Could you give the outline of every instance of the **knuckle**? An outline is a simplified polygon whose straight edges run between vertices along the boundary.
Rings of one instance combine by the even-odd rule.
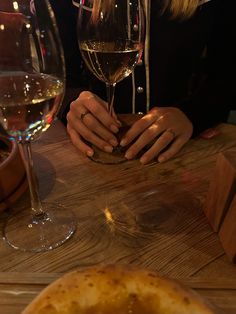
[[[69,111],[66,116],[66,120],[68,121],[69,124],[71,117],[71,112]],[[68,127],[67,126],[67,128],[68,128]]]
[[[79,99],[83,100],[93,96],[93,94],[89,91],[82,91],[79,96],[78,99]]]
[[[72,110],[74,106],[74,102],[73,100],[70,104],[70,110]]]
[[[79,100],[75,100],[71,102],[70,105],[70,110],[73,111],[74,111],[76,107],[77,107],[79,102],[77,101]]]
[[[160,110],[156,107],[154,107],[148,112],[153,115],[158,115],[159,111]]]
[[[67,132],[70,136],[71,134],[71,130],[68,124],[67,126],[66,130],[67,128]]]

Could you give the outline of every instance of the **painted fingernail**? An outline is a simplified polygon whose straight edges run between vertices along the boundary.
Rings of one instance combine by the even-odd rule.
[[[122,139],[120,143],[120,146],[125,146],[127,144],[127,140],[126,139]]]
[[[118,133],[119,131],[118,127],[113,124],[110,126],[111,131],[115,133]]]
[[[113,139],[109,140],[109,143],[113,146],[117,146],[118,144],[117,140]]]
[[[111,153],[113,151],[113,147],[111,146],[104,146],[104,150],[109,153]]]
[[[212,128],[211,128],[209,129],[208,129],[201,133],[200,136],[201,137],[205,139],[210,139],[220,134],[220,131],[216,129]]]
[[[92,150],[88,150],[86,153],[88,157],[92,157],[94,153]]]
[[[133,157],[133,153],[131,152],[126,152],[125,157],[127,159],[132,159]]]

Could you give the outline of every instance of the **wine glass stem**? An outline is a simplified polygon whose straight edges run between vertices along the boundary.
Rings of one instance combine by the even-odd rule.
[[[107,98],[108,106],[108,111],[111,116],[112,116],[113,110],[114,97],[115,89],[116,84],[115,83],[113,84],[106,83]]]
[[[45,214],[44,213],[42,208],[42,204],[39,197],[38,184],[34,170],[33,165],[32,153],[31,148],[31,144],[28,140],[23,142],[19,142],[18,144],[21,156],[23,160],[25,167],[28,181],[30,194],[31,204],[32,215],[34,218],[39,217]]]

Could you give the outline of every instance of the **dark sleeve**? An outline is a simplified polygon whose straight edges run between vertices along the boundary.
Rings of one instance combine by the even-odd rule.
[[[181,108],[193,123],[194,129],[193,137],[204,130],[217,124],[226,121],[230,110],[236,108],[235,87],[236,61],[235,63],[236,51],[235,47],[236,37],[236,24],[235,13],[236,5],[234,0],[225,0],[220,2],[224,3],[219,9],[218,18],[212,33],[207,44],[206,51],[205,64],[206,74],[200,85],[190,97],[183,102]]]

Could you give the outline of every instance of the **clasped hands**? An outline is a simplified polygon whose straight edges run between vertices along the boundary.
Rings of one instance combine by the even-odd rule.
[[[192,124],[185,114],[179,109],[175,107],[157,107],[153,108],[145,115],[133,124],[118,144],[116,136],[121,125],[114,112],[111,116],[107,110],[107,103],[91,92],[83,91],[76,100],[71,103],[70,110],[67,115],[67,130],[70,136],[72,142],[80,151],[88,156],[92,156],[94,152],[86,142],[91,143],[106,152],[111,152],[115,146],[120,145],[128,148],[124,156],[128,159],[133,159],[145,148],[147,148],[140,158],[140,163],[145,164],[153,160],[160,162],[166,161],[175,155],[190,138],[193,132],[193,128]]]

